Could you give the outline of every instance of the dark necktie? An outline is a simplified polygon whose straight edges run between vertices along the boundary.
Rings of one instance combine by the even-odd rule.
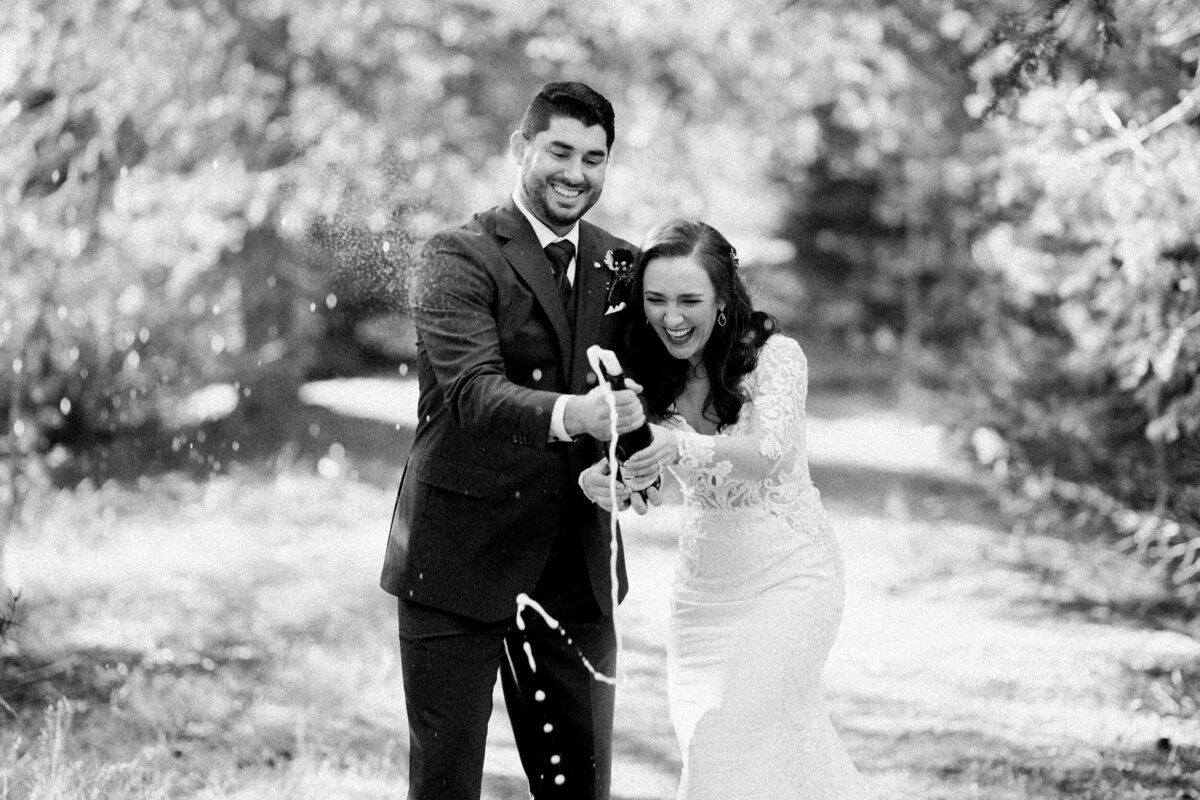
[[[567,239],[553,242],[546,246],[544,250],[552,265],[554,275],[568,320],[573,323],[572,287],[568,275],[568,268],[575,251],[574,245]]]

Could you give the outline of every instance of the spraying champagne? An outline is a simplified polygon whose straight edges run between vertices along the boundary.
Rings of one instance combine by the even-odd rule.
[[[600,378],[606,382],[614,392],[626,389],[625,373],[614,353],[594,345],[588,351],[589,359]],[[624,462],[628,457],[650,445],[653,440],[653,435],[648,422],[644,422],[638,429],[619,435],[617,442],[617,478],[621,479],[620,462]],[[630,489],[637,491],[647,500],[647,489],[661,487],[661,474],[648,485],[637,487],[630,485]]]

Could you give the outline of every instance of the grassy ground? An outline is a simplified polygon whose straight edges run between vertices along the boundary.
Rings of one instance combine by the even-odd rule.
[[[392,798],[404,795],[407,746],[392,602],[375,586],[395,484],[409,434],[393,422],[409,415],[407,387],[371,382],[312,388],[315,406],[298,425],[302,440],[282,462],[237,467],[201,483],[177,474],[61,492],[48,504],[39,527],[10,543],[12,576],[23,589],[24,622],[0,654],[0,800],[100,798]],[[1199,646],[1184,621],[1156,612],[1155,582],[1135,564],[1087,543],[1013,534],[984,490],[939,447],[938,431],[874,395],[813,390],[810,425],[813,472],[840,532],[848,567],[848,604],[842,631],[826,672],[830,708],[852,756],[887,799],[1172,798],[1200,797]],[[625,673],[618,697],[614,797],[626,800],[673,797],[679,761],[666,712],[664,638],[677,509],[668,506],[626,521],[633,589],[621,612]],[[527,797],[500,701],[493,722],[484,795],[493,799]]]

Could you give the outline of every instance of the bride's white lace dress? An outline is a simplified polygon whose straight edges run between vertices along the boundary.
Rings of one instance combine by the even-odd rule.
[[[756,369],[743,381],[749,396],[737,422],[715,435],[698,434],[677,416],[667,424],[677,432],[681,457],[672,470],[683,486],[686,514],[673,588],[668,663],[670,709],[684,765],[678,797],[688,800],[861,800],[872,796],[841,744],[820,698],[820,675],[838,628],[844,603],[841,554],[810,476],[806,454],[805,411],[808,364],[796,341],[776,333],[762,347]]]

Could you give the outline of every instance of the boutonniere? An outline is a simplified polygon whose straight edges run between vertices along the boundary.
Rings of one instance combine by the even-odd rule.
[[[606,267],[608,271],[608,289],[606,303],[606,315],[618,312],[626,307],[632,287],[634,276],[634,254],[629,250],[622,248],[607,251],[603,263],[594,261],[594,268]]]

